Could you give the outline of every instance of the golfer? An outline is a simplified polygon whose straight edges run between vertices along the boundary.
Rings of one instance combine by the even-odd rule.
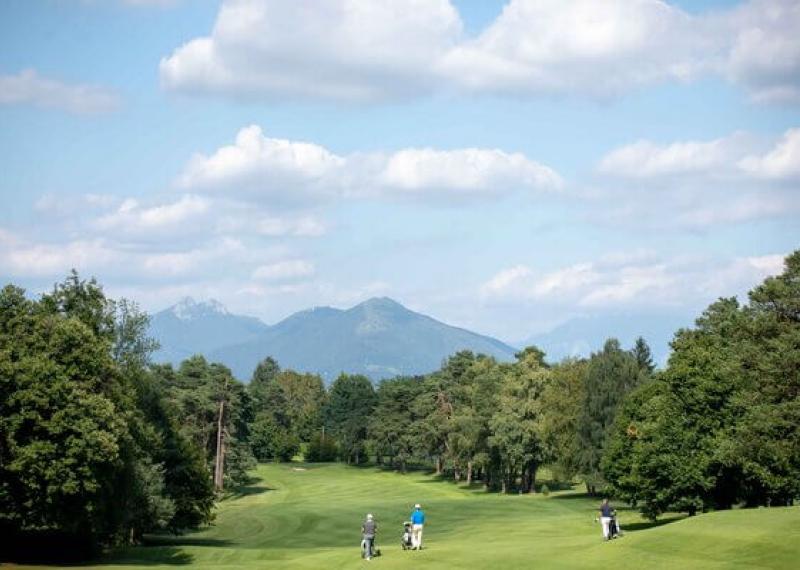
[[[609,503],[608,498],[604,498],[600,506],[600,520],[602,527],[602,531],[604,540],[610,540],[610,526],[613,514],[613,508]]]
[[[418,550],[422,549],[422,542],[423,528],[425,520],[425,516],[423,512],[420,504],[416,504],[412,513],[411,512],[410,520],[412,524],[412,549]]]
[[[371,558],[373,553],[375,534],[376,536],[377,527],[372,514],[367,514],[366,519],[362,526],[362,547],[363,549],[362,554],[368,562]]]

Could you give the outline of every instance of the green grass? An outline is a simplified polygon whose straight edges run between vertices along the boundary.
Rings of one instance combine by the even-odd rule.
[[[93,564],[91,568],[164,568],[186,565],[199,568],[282,568],[322,570],[333,568],[489,568],[500,570],[519,568],[636,568],[771,569],[800,567],[800,507],[717,512],[690,518],[672,517],[653,526],[631,511],[619,509],[625,537],[604,544],[599,524],[594,521],[597,501],[572,491],[533,496],[503,496],[461,487],[418,473],[403,475],[366,468],[350,468],[339,465],[261,465],[257,471],[258,481],[221,503],[214,526],[186,536],[154,538],[148,546],[131,548],[108,560]],[[420,552],[403,552],[398,543],[403,524],[415,502],[422,502],[428,519],[424,537],[426,549]],[[366,512],[374,513],[379,524],[378,544],[384,555],[368,563],[359,559],[360,524]]]

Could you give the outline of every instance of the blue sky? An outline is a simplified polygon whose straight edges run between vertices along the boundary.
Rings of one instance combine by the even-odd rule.
[[[689,317],[720,295],[740,294],[780,267],[780,258],[797,247],[800,225],[800,6],[789,0],[660,3],[654,0],[462,2],[280,2],[269,0],[9,0],[0,11],[0,277],[40,292],[74,267],[101,280],[112,295],[125,295],[156,311],[187,295],[217,298],[234,311],[273,321],[312,305],[347,306],[373,295],[387,295],[444,321],[517,341],[577,316],[681,314]]]

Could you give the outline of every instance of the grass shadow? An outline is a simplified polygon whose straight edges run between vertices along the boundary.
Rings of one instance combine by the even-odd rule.
[[[275,489],[266,485],[244,485],[237,488],[229,493],[225,498],[227,500],[235,500],[250,496],[262,494],[267,492],[274,491]]]
[[[81,565],[90,567],[97,566],[184,566],[193,564],[194,558],[190,553],[186,552],[179,547],[167,546],[161,546],[150,548],[146,546],[139,546],[130,548],[122,552]]]
[[[150,548],[169,547],[200,546],[203,547],[225,547],[235,544],[232,540],[218,539],[199,536],[183,535],[147,535],[140,546],[137,548],[146,549]]]
[[[635,523],[623,524],[621,522],[621,526],[624,532],[638,532],[667,525],[685,519],[687,516],[679,515],[675,515],[675,516],[659,519],[655,521],[644,521]]]
[[[63,568],[109,566],[180,566],[191,565],[194,561],[194,557],[178,546],[159,546],[152,549],[142,546],[136,546],[108,553],[94,558],[86,559],[79,557],[71,557],[63,551],[50,550],[46,552],[41,552],[37,555],[24,555],[8,558],[0,556],[0,566],[13,565],[41,566],[48,568]]]

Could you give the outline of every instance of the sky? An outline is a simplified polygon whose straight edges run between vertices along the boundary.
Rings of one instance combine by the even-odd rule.
[[[37,295],[74,269],[97,278],[111,296],[131,298],[153,313],[187,296],[221,301],[232,312],[257,316],[271,324],[305,307],[328,305],[345,308],[373,296],[386,296],[441,320],[515,343],[577,317],[681,315],[691,319],[719,296],[740,295],[782,268],[782,259],[800,244],[800,2],[789,0],[659,2],[655,0],[371,0],[5,0],[0,12],[0,283],[14,283]]]

